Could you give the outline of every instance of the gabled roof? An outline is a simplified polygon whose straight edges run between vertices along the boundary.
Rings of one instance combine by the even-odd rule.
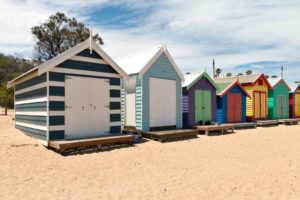
[[[273,89],[279,84],[282,82],[284,84],[286,84],[284,85],[288,88],[289,92],[291,89],[288,84],[283,80],[285,79],[279,78],[272,78],[268,79],[268,80],[271,86],[271,89]]]
[[[182,81],[184,81],[184,78],[178,67],[168,51],[166,47],[166,45],[161,45],[150,49],[144,50],[140,52],[124,57],[123,57],[116,59],[117,63],[124,69],[127,74],[133,74],[137,73],[141,76],[145,73],[160,56],[161,56],[164,52],[174,69]]]
[[[189,89],[198,81],[202,78],[206,78],[217,91],[219,88],[218,86],[209,75],[205,72],[200,72],[202,73],[185,74],[184,77],[185,81],[182,86],[183,87],[187,87],[187,89]]]
[[[230,91],[233,87],[238,86],[241,90],[247,97],[251,98],[250,95],[246,91],[240,84],[238,80],[234,80],[236,81],[229,82],[225,82],[217,83],[219,82],[215,83],[219,86],[219,90],[217,90],[217,95],[221,97],[222,97]]]
[[[295,93],[298,89],[300,87],[300,83],[293,83],[291,84],[290,85],[290,89],[291,87],[290,93]]]
[[[250,75],[242,75],[233,77],[219,78],[215,79],[215,81],[219,83],[224,82],[224,83],[228,82],[232,82],[238,79],[240,84],[248,84],[255,85],[260,78],[263,78],[267,84],[270,89],[271,87],[271,86],[266,78],[264,74],[252,74]]]
[[[40,75],[50,70],[66,60],[74,56],[84,50],[91,47],[94,51],[100,55],[101,57],[125,79],[129,79],[129,77],[126,73],[126,72],[122,70],[116,62],[102,50],[98,44],[94,41],[90,41],[90,39],[88,39],[83,42],[80,43],[64,52],[53,58],[49,60],[34,68],[27,72],[8,82],[7,87],[9,88],[13,86],[14,86],[15,82],[16,81],[30,74],[34,71],[37,71],[37,75]]]

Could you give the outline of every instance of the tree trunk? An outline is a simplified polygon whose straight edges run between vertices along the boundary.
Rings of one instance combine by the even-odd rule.
[[[4,98],[5,104],[5,115],[7,115],[7,111],[8,101],[8,90],[6,87],[5,100]]]

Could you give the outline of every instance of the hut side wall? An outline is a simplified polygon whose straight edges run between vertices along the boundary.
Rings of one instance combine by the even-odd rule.
[[[144,74],[141,80],[141,85],[142,89],[137,87],[137,90],[142,90],[141,103],[142,101],[142,111],[141,116],[142,120],[141,127],[142,125],[141,130],[145,131],[149,131],[149,80],[151,77],[158,78],[167,79],[176,81],[176,128],[182,128],[182,86],[180,77],[178,75],[172,66],[170,62],[165,54],[162,54],[152,65],[148,71]],[[166,93],[168,92],[167,90]]]
[[[15,127],[23,132],[28,135],[45,141],[47,140],[47,74],[45,73],[41,75],[16,85],[15,88]]]

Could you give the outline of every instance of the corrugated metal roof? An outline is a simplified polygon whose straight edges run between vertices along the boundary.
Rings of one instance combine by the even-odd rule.
[[[159,46],[141,51],[127,56],[118,58],[116,60],[117,64],[128,74],[130,74],[139,73],[147,64],[155,55],[163,46],[164,45],[159,45]]]
[[[293,93],[297,90],[300,85],[299,83],[293,83],[289,84],[289,85],[291,89],[292,94]]]
[[[272,87],[273,87],[283,79],[281,78],[271,78],[267,80],[269,81],[269,82]]]
[[[220,87],[219,88],[217,91],[217,95],[221,94],[224,90],[228,88],[228,86],[232,84],[232,82],[227,82],[225,83],[218,83],[216,84]]]

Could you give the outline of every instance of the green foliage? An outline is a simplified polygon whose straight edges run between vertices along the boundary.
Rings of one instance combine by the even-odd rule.
[[[6,55],[0,54],[0,106],[4,107],[5,105],[5,100],[6,92],[8,95],[8,106],[9,108],[13,108],[14,104],[14,96],[13,89],[9,89],[9,90],[6,89],[6,85],[9,80],[11,80],[21,74],[31,69],[34,65],[33,61],[29,61],[25,59],[12,56],[8,56]]]
[[[217,76],[219,77],[220,73],[221,75],[222,69],[218,68],[217,68],[216,71]]]
[[[226,77],[232,77],[233,75],[233,74],[229,72],[229,73],[226,74]]]
[[[73,47],[79,43],[85,41],[90,35],[90,31],[84,24],[79,22],[74,18],[68,18],[64,13],[58,12],[54,15],[51,15],[47,21],[43,23],[38,26],[34,26],[31,30],[35,40],[36,40],[35,51],[35,57],[40,61],[44,61],[48,60],[69,49]],[[97,34],[93,35],[93,39],[99,42],[99,44],[103,44],[102,38]]]
[[[252,70],[247,70],[246,73],[246,75],[251,75],[252,74]]]
[[[277,78],[279,76],[275,75],[272,75],[271,78]]]

